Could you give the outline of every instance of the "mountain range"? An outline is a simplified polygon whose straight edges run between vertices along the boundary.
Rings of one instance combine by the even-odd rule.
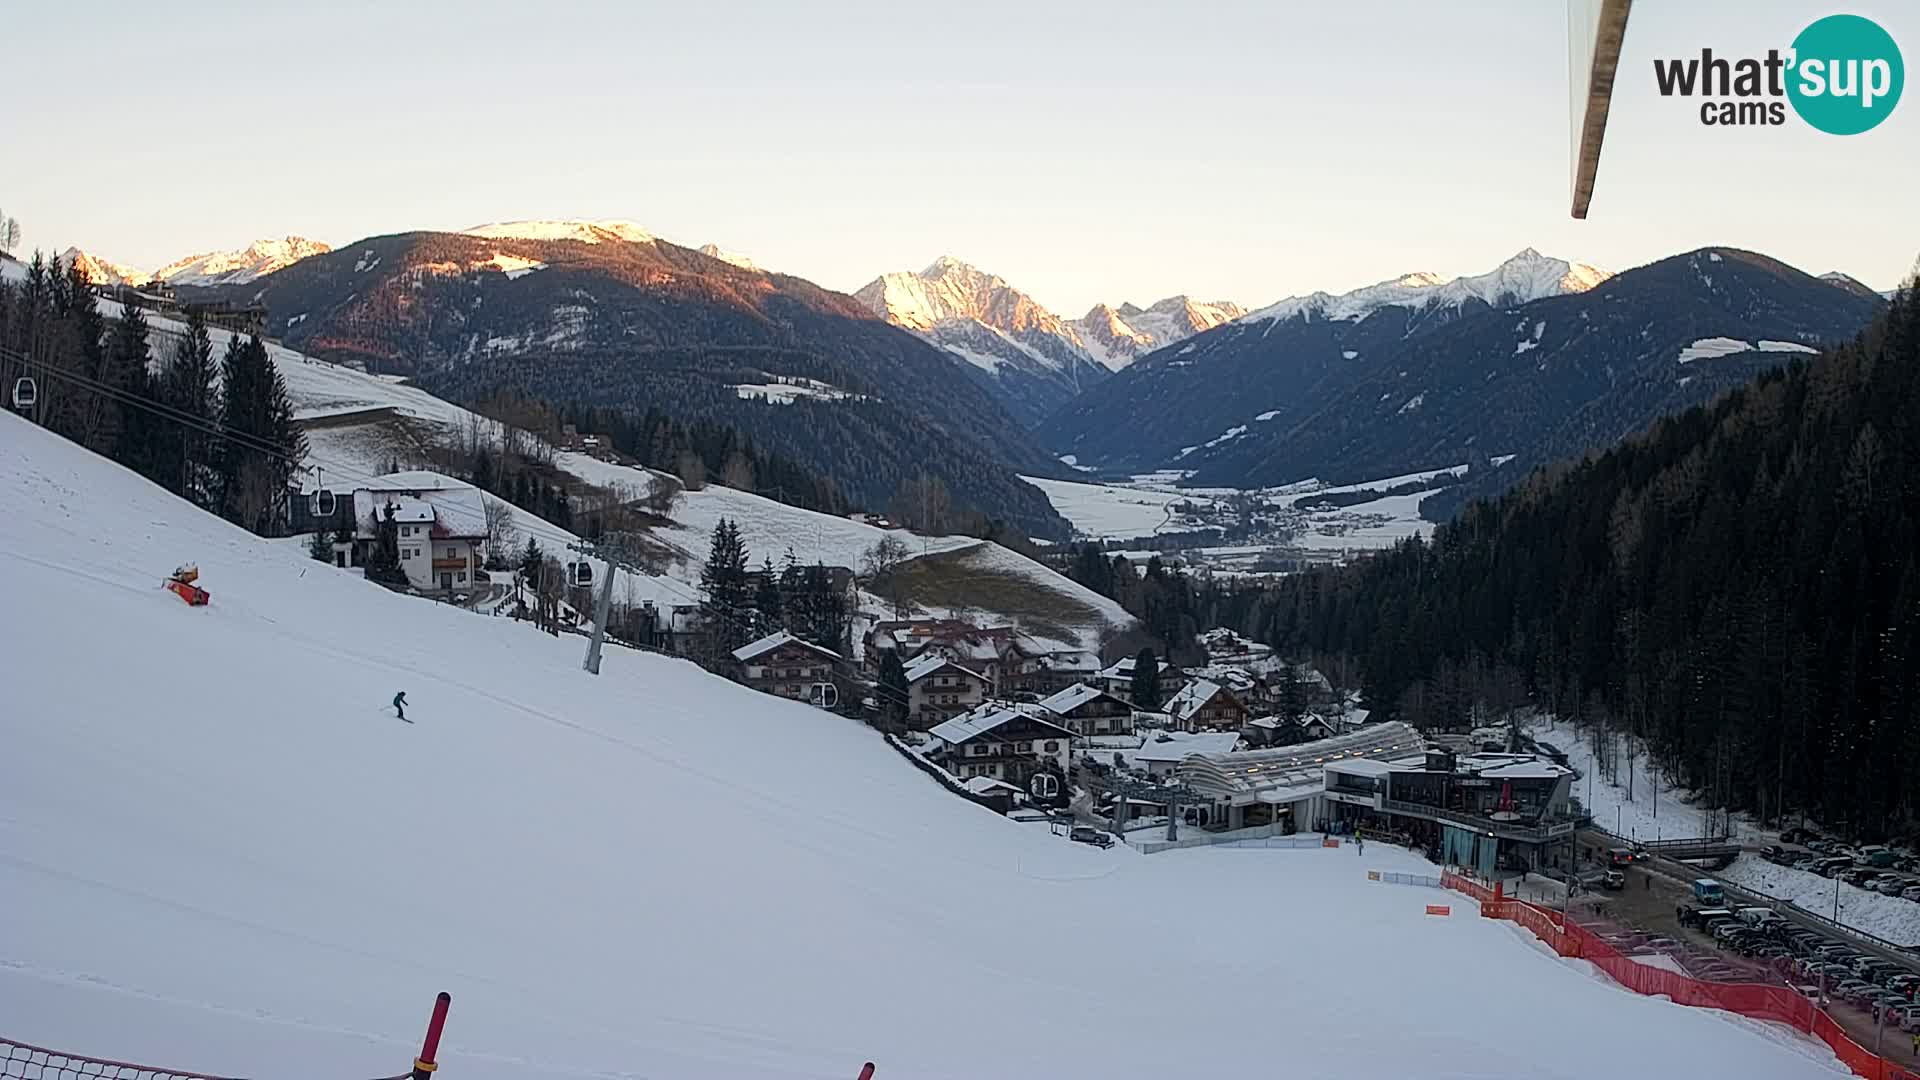
[[[296,236],[282,238],[257,240],[244,249],[201,253],[176,260],[150,272],[113,262],[76,248],[69,248],[58,257],[64,263],[77,263],[89,281],[97,285],[143,285],[159,280],[173,286],[210,287],[244,284],[288,266],[304,258],[331,250],[327,244]]]
[[[1882,306],[1879,297],[1819,279],[1752,252],[1711,247],[1615,275],[1525,250],[1489,274],[1444,281],[1432,275],[1408,275],[1338,296],[1321,293],[1285,300],[1147,357],[1057,412],[1038,432],[1049,449],[1095,467],[1136,471],[1170,467],[1190,471],[1192,484],[1227,486],[1277,485],[1315,476],[1335,483],[1474,463],[1517,462],[1496,470],[1478,469],[1473,491],[1509,484],[1532,465],[1623,437],[1657,417],[1703,401],[1786,358],[1855,333]]]
[[[469,400],[509,387],[577,404],[667,408],[683,418],[723,421],[837,481],[851,500],[880,509],[923,469],[945,481],[959,500],[1043,536],[1061,535],[1065,524],[1017,472],[1058,476],[1060,455],[1099,471],[1179,470],[1204,486],[1274,486],[1314,476],[1337,483],[1479,462],[1470,482],[1429,501],[1431,513],[1445,513],[1466,494],[1501,490],[1532,465],[1619,438],[1659,416],[1706,399],[1766,367],[1856,331],[1882,303],[1881,295],[1843,273],[1812,277],[1753,252],[1708,248],[1617,275],[1527,249],[1487,273],[1454,278],[1412,272],[1344,293],[1316,292],[1248,310],[1174,295],[1147,306],[1097,304],[1079,319],[1063,318],[1002,278],[946,255],[919,272],[884,273],[850,296],[760,269],[749,257],[715,246],[682,248],[627,220],[530,220],[371,238],[337,251],[295,236],[182,259],[150,274],[68,249],[91,280],[206,288],[270,308],[270,330],[305,350],[379,372],[409,375],[433,391]]]
[[[1239,316],[1244,310],[1232,303],[1197,303],[1184,296],[1169,297],[1148,307],[1096,305],[1083,320],[1065,320],[1001,278],[950,256],[942,256],[922,271],[885,273],[854,293],[854,297],[887,321],[917,333],[966,362],[1014,415],[1031,426],[1144,353]]]
[[[874,315],[854,299],[794,277],[764,272],[659,239],[629,222],[496,222],[459,233],[415,232],[370,238],[300,262],[235,291],[234,298],[256,299],[270,310],[269,332],[301,351],[376,372],[409,376],[430,392],[469,403],[505,389],[528,393],[552,402],[661,411],[682,421],[717,420],[837,482],[855,504],[881,510],[923,471],[943,481],[955,500],[1043,537],[1064,535],[1065,525],[1042,494],[1016,474],[1059,474],[1061,468],[951,355]]]

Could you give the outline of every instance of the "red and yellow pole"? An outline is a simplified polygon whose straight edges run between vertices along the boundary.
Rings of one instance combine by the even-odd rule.
[[[415,1060],[411,1074],[411,1080],[430,1080],[432,1074],[438,1067],[436,1057],[450,1003],[450,994],[444,991],[438,994],[420,1054]]]

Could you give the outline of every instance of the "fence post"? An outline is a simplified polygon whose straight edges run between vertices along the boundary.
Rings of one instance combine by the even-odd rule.
[[[450,1002],[450,994],[443,991],[438,994],[420,1054],[415,1060],[411,1074],[412,1080],[430,1080],[430,1076],[437,1068],[437,1052]]]

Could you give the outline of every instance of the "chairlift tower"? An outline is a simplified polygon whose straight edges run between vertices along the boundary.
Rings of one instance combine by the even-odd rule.
[[[584,567],[588,570],[583,584],[592,585],[592,568],[588,557],[601,559],[607,564],[608,570],[595,604],[594,623],[582,669],[598,675],[607,621],[610,615],[612,592],[618,569],[649,576],[654,576],[635,556],[629,535],[624,532],[608,531],[597,540],[585,540],[568,544],[567,549],[581,556],[575,567]],[[580,576],[576,568],[570,575],[570,579],[580,583]]]
[[[1111,831],[1116,838],[1124,840],[1124,825],[1127,818],[1125,801],[1136,798],[1151,803],[1165,803],[1168,809],[1167,841],[1178,841],[1179,807],[1211,804],[1210,798],[1182,783],[1165,783],[1115,775],[1108,781],[1107,788],[1116,798]]]

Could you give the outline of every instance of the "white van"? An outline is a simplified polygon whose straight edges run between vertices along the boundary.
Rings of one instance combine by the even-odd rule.
[[[1758,906],[1741,908],[1737,913],[1738,918],[1746,925],[1757,929],[1765,927],[1768,923],[1782,920],[1781,916],[1776,912],[1770,909]]]

